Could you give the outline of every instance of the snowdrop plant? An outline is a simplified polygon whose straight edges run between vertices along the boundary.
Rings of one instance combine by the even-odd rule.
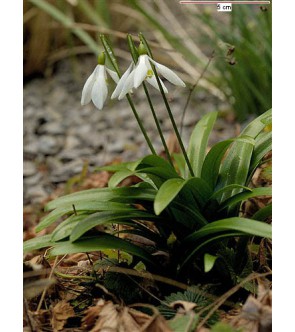
[[[266,221],[271,214],[271,203],[261,208],[252,216],[246,218],[240,213],[243,202],[254,197],[271,195],[271,187],[251,187],[250,183],[256,169],[263,161],[264,156],[271,150],[271,132],[265,130],[271,123],[271,109],[249,124],[238,137],[217,143],[208,151],[208,140],[218,115],[218,112],[210,112],[199,121],[192,132],[188,147],[182,154],[174,155],[173,160],[168,160],[155,154],[149,155],[137,161],[108,166],[99,169],[114,173],[108,184],[108,188],[99,188],[82,191],[61,197],[47,204],[46,210],[51,211],[37,226],[36,231],[41,231],[62,218],[62,222],[50,234],[27,241],[24,246],[25,252],[46,247],[53,247],[49,252],[52,256],[79,252],[100,251],[107,249],[115,249],[127,252],[133,256],[132,268],[141,260],[149,271],[180,278],[186,281],[203,277],[216,266],[212,281],[219,277],[225,278],[224,270],[228,268],[228,276],[233,283],[237,280],[236,276],[242,276],[248,267],[242,262],[248,262],[249,253],[246,247],[249,239],[254,237],[271,238],[271,227]],[[145,61],[152,59],[148,46],[142,38],[145,48],[149,53],[149,57],[138,58],[146,54],[134,55],[135,68],[142,67],[138,73],[134,72],[126,96],[135,115],[137,114],[128,92],[130,88],[134,88],[142,83],[144,87],[149,68]],[[110,45],[102,38],[106,53],[119,77],[121,77]],[[151,66],[169,114],[172,116],[164,91],[153,62]],[[142,182],[128,187],[117,187],[126,177],[136,176]],[[148,240],[151,245],[138,244],[137,240],[133,240],[134,235]],[[230,264],[232,261],[240,262],[236,275],[231,274],[236,268]],[[110,226],[115,223],[123,226],[116,230]],[[97,226],[103,226],[104,232],[100,231]],[[227,259],[229,253],[236,256]],[[122,90],[127,80],[126,75]]]
[[[105,66],[105,54],[103,51],[98,57],[98,64],[91,75],[90,75],[85,84],[82,91],[81,104],[84,105],[88,104],[92,100],[95,106],[100,110],[102,109],[106,100],[108,93],[108,87],[107,72],[116,83],[120,80],[118,74],[114,71],[110,69]]]

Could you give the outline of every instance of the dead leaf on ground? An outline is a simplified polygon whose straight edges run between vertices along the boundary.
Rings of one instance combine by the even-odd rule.
[[[243,328],[243,331],[248,332],[268,332],[272,330],[272,294],[271,290],[267,289],[262,285],[260,284],[258,288],[258,294],[257,298],[251,295],[249,296],[244,305],[241,312],[232,322],[233,327]]]
[[[55,332],[56,331],[61,331],[66,323],[68,318],[76,316],[73,307],[67,302],[63,300],[62,300],[55,305],[52,310],[52,315],[51,324]]]
[[[100,299],[95,307],[91,307],[86,310],[86,314],[82,321],[82,327],[91,332],[111,331],[111,330],[123,332],[171,332],[164,318],[158,314],[151,316],[126,306],[122,306],[111,302]]]

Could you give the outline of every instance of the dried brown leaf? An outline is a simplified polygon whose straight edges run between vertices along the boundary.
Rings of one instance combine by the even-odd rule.
[[[122,332],[171,332],[164,318],[157,313],[152,316],[150,316],[127,306],[123,306],[107,301],[100,299],[95,307],[91,307],[86,310],[86,314],[82,321],[82,327],[91,332],[115,331]]]
[[[51,324],[55,332],[56,331],[61,331],[66,323],[68,318],[76,316],[73,308],[69,303],[64,300],[62,300],[55,305],[52,310],[52,315]]]

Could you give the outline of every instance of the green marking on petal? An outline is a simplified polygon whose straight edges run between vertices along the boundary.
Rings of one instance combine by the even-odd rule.
[[[150,78],[155,74],[153,72],[150,68],[147,72],[147,77]]]

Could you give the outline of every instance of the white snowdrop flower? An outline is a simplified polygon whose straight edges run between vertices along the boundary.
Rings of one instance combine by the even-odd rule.
[[[103,51],[98,57],[98,64],[92,73],[87,80],[83,88],[81,100],[81,104],[84,105],[88,104],[92,100],[95,106],[100,110],[102,109],[107,97],[108,93],[107,72],[117,84],[120,78],[116,72],[111,70],[105,66],[105,55]]]
[[[148,56],[144,47],[142,43],[139,46],[138,51],[140,55],[137,64],[135,65],[132,63],[124,74],[119,81],[117,86],[111,97],[112,99],[117,97],[120,101],[132,88],[138,88],[144,80],[157,89],[160,90],[154,73],[151,66],[150,61],[154,64],[158,72],[169,81],[174,84],[180,86],[185,87],[185,83],[169,68],[155,61]],[[159,79],[165,93],[169,92],[161,79]]]

